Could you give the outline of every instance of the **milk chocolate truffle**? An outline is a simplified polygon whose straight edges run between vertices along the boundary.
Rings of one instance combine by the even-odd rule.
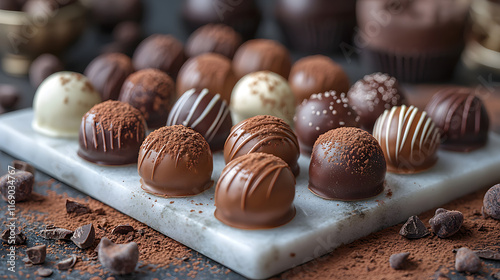
[[[291,59],[289,51],[281,44],[277,41],[266,39],[255,39],[248,41],[239,47],[234,56],[233,61],[233,65],[236,75],[240,78],[247,74],[258,71],[267,70],[278,74],[287,79],[289,75],[291,67]]]
[[[322,134],[332,129],[343,127],[359,127],[359,117],[353,109],[348,104],[348,100],[345,93],[338,93],[334,91],[326,91],[328,92],[311,95],[309,99],[305,100],[297,108],[294,120],[294,127],[300,145],[300,149],[303,154],[310,154],[317,138]]]
[[[347,127],[343,127],[328,131],[320,136],[315,143],[312,153],[309,169],[309,190],[320,197],[326,199],[352,201],[365,199],[373,197],[379,194],[383,191],[386,171],[386,164],[383,151],[375,138],[367,132],[357,128]]]
[[[230,59],[232,59],[237,49],[242,43],[241,35],[236,32],[233,28],[223,24],[208,24],[199,28],[191,34],[187,41],[185,49],[186,53],[189,57],[194,57],[204,53],[212,52],[220,54]]]
[[[294,175],[298,175],[300,170],[297,161],[300,155],[299,146],[296,136],[288,124],[281,119],[273,116],[265,115],[260,115],[248,119],[239,123],[232,128],[229,136],[228,136],[224,146],[224,157],[226,164],[237,158],[246,154],[251,153],[259,152],[272,154],[284,160],[290,167]]]
[[[93,107],[83,116],[80,128],[79,137],[79,144],[78,155],[85,160],[98,164],[105,165],[122,165],[135,163],[137,160],[139,149],[145,137],[147,128],[145,120],[140,111],[128,104],[123,102],[109,100],[98,104]]]
[[[158,129],[149,134],[141,146],[138,159],[138,172],[141,177],[141,185],[142,189],[149,193],[160,196],[169,197],[182,197],[195,195],[200,193],[211,187],[213,183],[211,176],[213,169],[213,163],[212,154],[208,144],[202,135],[189,128],[182,125],[177,125],[173,126],[166,126]]]
[[[127,77],[134,72],[131,60],[128,56],[120,53],[110,53],[101,55],[96,58],[89,64],[85,70],[85,74],[98,92],[100,93],[103,101],[110,100],[117,100],[119,96],[122,86]]]
[[[105,30],[110,30],[114,27],[121,22],[126,21],[130,21],[139,22],[142,20],[144,8],[143,1],[141,0],[90,0],[91,19],[95,22],[102,28]]]
[[[295,179],[288,165],[281,159],[273,155],[262,153],[252,153],[238,158],[230,162],[223,170],[216,187],[215,194],[215,201],[216,209],[214,214],[217,219],[230,226],[242,229],[265,229],[274,228],[285,224],[292,220],[296,212],[293,203],[295,192]]]
[[[29,79],[31,84],[34,88],[38,88],[38,87],[46,78],[54,73],[59,72],[64,70],[64,65],[60,59],[52,54],[46,53],[37,57],[31,64],[29,70]]]
[[[437,152],[440,142],[440,134],[439,129],[425,111],[420,111],[414,106],[395,106],[391,109],[385,111],[376,121],[373,131],[373,135],[377,140],[382,148],[388,167],[388,171],[395,173],[415,173],[423,171],[433,166],[437,160]]]
[[[329,91],[335,91],[341,93],[345,93],[349,90],[350,84],[349,78],[341,66],[328,57],[321,55],[306,56],[294,63],[291,69],[289,78],[288,78],[290,86],[296,98],[297,105],[303,102],[303,100],[308,99],[313,94]]]
[[[222,55],[211,53],[207,53],[189,59],[180,69],[176,84],[177,90],[177,95],[180,96],[186,91],[194,88],[200,90],[207,88],[210,92],[219,94],[229,103],[231,97],[231,93],[237,81],[230,60]]]
[[[134,67],[136,70],[140,70],[150,68],[155,68],[165,72],[175,79],[181,67],[185,61],[185,55],[182,43],[174,37],[170,35],[154,34],[148,37],[141,42],[135,51],[132,58]]]
[[[119,100],[128,103],[141,111],[145,118],[149,128],[156,128],[165,124],[171,107],[175,100],[175,92],[174,83],[171,77],[158,69],[144,69],[131,74],[125,81],[122,87]]]
[[[191,89],[186,92],[179,98],[170,111],[167,123],[168,126],[179,124],[189,127],[200,133],[207,141],[213,151],[221,150],[224,146],[226,139],[230,132],[232,126],[232,122],[227,102],[218,94],[213,94],[206,89],[200,90]]]
[[[454,87],[441,90],[435,94],[427,106],[426,111],[440,129],[442,139],[441,148],[449,150],[463,152],[468,152],[482,147],[487,144],[489,125],[489,116],[481,99],[474,95],[473,89],[462,87]]]
[[[355,109],[360,118],[360,122],[363,128],[368,131],[371,132],[377,119],[385,110],[390,109],[394,106],[400,106],[406,103],[406,98],[398,82],[395,78],[383,73],[374,73],[369,75],[365,75],[364,78],[356,82],[351,88],[348,93],[349,104]]]

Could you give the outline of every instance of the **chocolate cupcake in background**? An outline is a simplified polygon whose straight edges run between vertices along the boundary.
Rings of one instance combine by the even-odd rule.
[[[191,34],[186,43],[185,51],[188,57],[193,57],[210,52],[220,54],[230,59],[232,59],[236,51],[242,43],[242,36],[232,28],[223,24],[208,24],[199,28]]]

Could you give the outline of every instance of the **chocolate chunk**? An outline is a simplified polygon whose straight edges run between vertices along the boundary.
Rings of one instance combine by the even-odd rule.
[[[101,264],[116,274],[126,274],[134,272],[136,266],[139,258],[139,252],[137,243],[132,242],[125,244],[116,244],[111,241],[107,238],[103,236],[99,245],[98,257]]]
[[[1,239],[5,242],[11,244],[12,241],[9,240],[14,240],[14,245],[21,245],[26,243],[26,236],[16,227],[14,231],[15,232],[11,232],[11,229],[7,229],[2,232]]]
[[[480,258],[494,260],[500,261],[500,253],[499,251],[489,250],[478,250],[473,252]]]
[[[34,176],[36,171],[35,169],[32,165],[26,162],[19,160],[13,160],[11,164],[15,169],[17,171],[24,171],[32,173]]]
[[[91,213],[91,212],[90,208],[86,205],[81,204],[77,202],[69,200],[66,200],[66,209],[67,213],[75,213],[78,215],[84,214]]]
[[[418,217],[419,216],[411,216],[407,221],[402,227],[399,233],[401,235],[407,238],[412,239],[416,239],[424,237],[430,234],[429,230],[428,230],[424,224]]]
[[[8,174],[5,175],[0,178],[0,190],[2,194],[3,199],[8,202],[12,201],[19,202],[24,201],[30,198],[34,183],[34,178],[33,174],[29,172],[12,169],[10,169]]]
[[[34,264],[40,264],[44,263],[46,256],[46,245],[39,245],[27,249],[26,252],[27,255],[30,261]]]
[[[60,270],[67,270],[73,267],[75,264],[77,260],[77,256],[73,254],[70,257],[63,260],[57,263],[56,264],[56,268]]]
[[[8,84],[0,84],[0,106],[6,109],[12,109],[16,104],[19,101],[21,94],[20,90],[16,86]]]
[[[471,250],[465,247],[462,247],[457,251],[456,256],[455,265],[455,269],[460,272],[466,272],[475,273],[479,271],[481,269],[482,263],[478,256]]]
[[[483,205],[482,210],[484,218],[485,217],[491,217],[497,220],[500,220],[500,184],[496,184],[496,185],[490,188],[486,193],[483,200]]]
[[[61,228],[50,228],[52,229],[47,229],[43,230],[40,232],[42,236],[46,239],[65,240],[71,240],[71,236],[72,237],[74,232],[73,231]]]
[[[85,225],[80,227],[76,229],[71,239],[79,248],[84,249],[88,248],[88,247],[92,246],[93,243],[95,239],[95,231],[93,226],[91,222],[90,224]]]
[[[52,275],[53,271],[52,269],[44,268],[40,268],[37,270],[37,274],[42,277],[50,277],[48,276]]]
[[[410,254],[409,252],[404,252],[402,253],[392,254],[389,260],[391,268],[396,269],[394,270],[399,270],[403,268],[405,263],[408,258]]]
[[[112,231],[112,234],[127,234],[134,231],[134,228],[132,226],[128,225],[118,225],[120,226],[116,226]]]
[[[458,232],[463,223],[464,218],[462,213],[458,211],[449,211],[442,208],[438,208],[435,213],[435,216],[429,220],[432,229],[437,236],[441,238],[446,238],[451,236]]]
[[[106,214],[104,209],[102,208],[98,208],[94,210],[94,214],[95,213],[98,215],[104,215]]]

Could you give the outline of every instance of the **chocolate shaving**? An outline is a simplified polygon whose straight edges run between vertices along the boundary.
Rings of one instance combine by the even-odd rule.
[[[492,260],[500,260],[500,253],[499,251],[487,250],[475,250],[477,251],[472,251],[480,258]]]
[[[20,245],[25,244],[27,239],[25,235],[18,229],[20,228],[16,228],[15,231],[14,236],[15,234],[15,245]],[[1,235],[1,239],[5,242],[9,242],[10,233],[10,229],[7,229],[3,231]]]
[[[78,215],[91,213],[91,212],[90,208],[86,205],[81,204],[77,202],[69,200],[66,200],[66,209],[67,213],[75,213]]]
[[[77,256],[73,254],[70,257],[63,260],[57,263],[56,264],[56,268],[60,270],[67,270],[73,267],[75,264],[77,260]]]
[[[118,225],[112,230],[112,234],[127,234],[134,231],[134,228],[132,226],[128,225]]]
[[[73,231],[61,228],[52,228],[50,229],[46,229],[41,231],[40,233],[42,237],[46,239],[65,240],[70,240],[74,232]]]
[[[40,268],[37,270],[37,274],[42,277],[48,277],[52,275],[53,271],[52,269],[46,268]]]

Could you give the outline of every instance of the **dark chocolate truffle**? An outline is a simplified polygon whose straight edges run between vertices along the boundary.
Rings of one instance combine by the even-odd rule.
[[[130,104],[141,111],[145,118],[149,128],[156,128],[165,124],[171,107],[175,101],[175,92],[174,83],[170,76],[159,70],[155,69],[144,69],[131,74],[125,81],[122,87],[119,100]]]
[[[227,139],[224,148],[224,157],[226,164],[239,157],[249,153],[260,152],[272,154],[284,160],[290,167],[296,177],[299,173],[299,166],[297,162],[300,155],[299,146],[296,136],[288,124],[281,119],[273,116],[265,115],[259,115],[243,121],[233,127],[230,134]]]
[[[370,132],[372,131],[376,120],[385,110],[390,109],[394,106],[400,106],[406,103],[406,99],[398,82],[395,78],[383,73],[373,73],[356,82],[351,88],[348,93],[349,104],[355,109],[360,118],[360,122],[363,128]]]
[[[140,70],[150,68],[154,68],[159,69],[165,72],[175,79],[181,67],[186,59],[182,43],[174,37],[170,35],[157,34],[153,34],[142,41],[135,51],[132,58],[134,67],[136,70]]]
[[[463,152],[468,152],[472,150],[480,148],[486,145],[488,139],[489,121],[488,114],[481,99],[475,96],[472,88],[456,87],[441,90],[435,94],[427,106],[426,111],[440,129],[442,141],[441,146],[444,149]]]
[[[143,1],[141,0],[90,0],[91,19],[95,22],[102,28],[107,31],[109,31],[121,22],[126,21],[131,21],[138,22],[142,20],[144,8]]]
[[[149,134],[143,143],[140,150],[138,160],[138,172],[141,177],[141,185],[142,189],[149,193],[160,196],[169,197],[180,197],[196,195],[204,191],[213,185],[211,178],[213,167],[212,153],[208,144],[201,134],[193,130],[182,125],[175,125],[173,126],[166,126],[158,129]]]
[[[359,127],[359,117],[353,109],[348,104],[348,100],[345,93],[338,94],[334,91],[328,91],[324,93],[310,95],[310,99],[303,100],[302,104],[297,107],[296,113],[294,119],[294,127],[300,146],[301,153],[310,154],[317,138],[322,134],[332,129],[343,127]]]
[[[230,60],[222,55],[211,53],[207,53],[196,57],[190,58],[182,67],[179,72],[176,83],[177,91],[177,96],[181,96],[186,91],[194,88],[200,90],[206,88],[211,92],[215,94],[217,93],[221,95],[223,99],[229,102],[233,88],[237,82]]]
[[[21,90],[16,86],[11,84],[1,84],[0,82],[0,107],[4,108],[5,109],[13,109],[21,98],[22,94]]]
[[[141,26],[139,23],[131,21],[125,21],[116,25],[116,26],[113,30],[113,38],[115,42],[122,46],[127,52],[134,49],[139,44],[142,39],[143,33]]]
[[[395,106],[391,109],[384,112],[376,121],[373,131],[373,135],[377,140],[382,148],[387,164],[388,171],[395,173],[415,173],[423,171],[433,166],[437,160],[437,152],[440,142],[440,134],[439,129],[425,111],[420,111],[414,106]]]
[[[375,138],[367,132],[358,128],[346,127],[342,127],[327,132],[321,135],[317,140],[312,151],[311,160],[309,168],[309,190],[320,197],[325,199],[342,200],[348,201],[365,199],[373,197],[379,194],[383,191],[386,171],[386,164],[383,151]]]
[[[186,53],[189,57],[194,57],[204,53],[212,52],[220,54],[230,59],[232,59],[237,49],[242,43],[242,39],[240,35],[230,27],[223,24],[208,24],[199,28],[191,34],[187,41],[185,49]]]
[[[83,116],[79,134],[79,144],[78,155],[85,160],[98,164],[105,165],[122,165],[131,164],[136,162],[140,147],[145,137],[147,128],[145,120],[140,111],[128,104],[123,102],[110,100],[98,104],[93,107]]]
[[[285,224],[292,220],[296,212],[293,203],[295,192],[295,179],[288,165],[281,159],[273,155],[262,153],[252,153],[240,157],[230,162],[223,170],[216,187],[215,196],[216,209],[214,214],[217,219],[230,226],[243,229],[265,229],[277,227]]]
[[[266,70],[276,73],[287,79],[289,75],[291,67],[291,59],[289,51],[281,44],[277,41],[266,39],[254,39],[247,42],[240,46],[236,52],[233,59],[233,65],[236,75],[240,78],[249,73]]]
[[[221,98],[220,94],[213,94],[206,89],[200,90],[191,89],[184,93],[177,101],[170,112],[167,122],[168,126],[179,124],[189,127],[200,133],[207,141],[213,151],[217,151],[223,149],[226,139],[230,132],[232,125],[232,121],[227,102]]]
[[[303,102],[303,100],[308,99],[311,95],[328,91],[335,91],[341,93],[345,93],[349,90],[350,84],[349,78],[341,66],[328,57],[321,55],[306,56],[294,63],[290,71],[289,82],[291,88],[296,98],[297,105]]]
[[[93,85],[96,90],[100,93],[103,101],[110,100],[117,100],[119,96],[122,86],[127,77],[134,72],[131,60],[128,56],[120,53],[110,53],[101,55],[96,58],[89,64],[85,70],[85,74]]]
[[[31,63],[29,71],[29,77],[31,85],[36,88],[48,77],[54,73],[59,72],[64,70],[64,66],[61,60],[53,54],[46,53],[39,56]]]

